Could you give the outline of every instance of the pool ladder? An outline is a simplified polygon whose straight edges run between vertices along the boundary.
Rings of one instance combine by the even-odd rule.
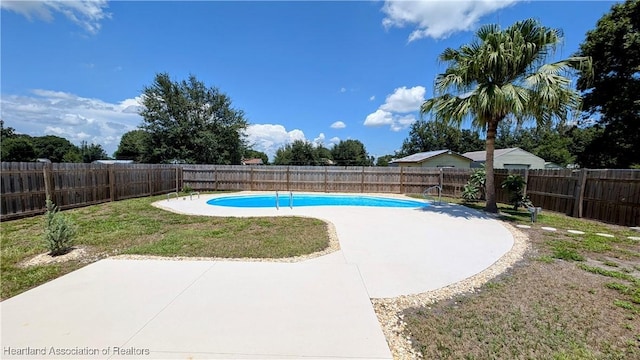
[[[293,194],[290,190],[289,195],[289,206],[292,210],[293,206]],[[277,210],[279,210],[279,193],[280,192],[276,191],[276,198],[275,205]]]
[[[425,201],[429,201],[431,197],[431,201],[435,203],[435,197],[431,196],[429,192],[433,189],[437,189],[438,191],[438,200],[437,204],[440,205],[441,203],[441,195],[442,189],[441,185],[435,185],[428,188],[423,192],[423,196],[425,199]]]

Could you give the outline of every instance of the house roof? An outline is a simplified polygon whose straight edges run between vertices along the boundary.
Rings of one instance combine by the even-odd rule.
[[[243,165],[263,165],[263,160],[259,158],[254,158],[252,159],[244,159],[242,162]]]
[[[445,150],[441,150],[425,152],[418,153],[414,154],[398,159],[392,160],[391,163],[420,163],[425,161],[429,159],[443,154],[447,154],[456,156],[464,158],[468,160],[473,160],[468,157],[454,152],[446,149]]]
[[[468,152],[463,154],[463,156],[465,156],[473,160],[478,162],[482,161],[486,161],[486,151],[477,151],[473,152]],[[516,147],[517,148],[495,149],[494,152],[494,158],[495,158],[499,157],[516,150],[520,150],[526,152],[526,151]],[[534,156],[536,155],[532,154],[530,154]]]

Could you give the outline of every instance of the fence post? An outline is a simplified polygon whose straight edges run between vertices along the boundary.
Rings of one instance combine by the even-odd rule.
[[[444,170],[445,169],[441,167],[440,169],[439,180],[440,192],[442,192],[443,187],[443,183],[444,175],[443,177]]]
[[[109,164],[108,166],[107,164],[109,176],[110,199],[111,203],[112,202],[116,201],[117,196],[116,195],[115,179],[114,166],[113,164]]]
[[[149,191],[149,196],[153,195],[153,188],[152,175],[151,175],[154,170],[153,168],[149,169],[148,167],[147,169],[147,179]]]
[[[526,197],[527,187],[528,184],[529,170],[527,167],[524,171],[524,180],[523,193],[523,197]]]
[[[287,166],[286,180],[287,182],[287,191],[290,191],[290,166]]]
[[[249,165],[250,167],[250,191],[253,191],[254,189],[254,170],[253,165]]]
[[[175,192],[178,193],[179,191],[179,168],[176,164],[175,173]]]
[[[328,168],[325,164],[325,168],[324,185],[324,189],[325,193],[328,192],[328,178],[327,180],[328,174]]]
[[[364,193],[364,186],[365,172],[365,168],[363,165],[362,169],[361,178],[361,193]]]
[[[403,167],[399,165],[398,164],[400,171],[400,193],[403,194],[404,194],[404,176]]]
[[[572,216],[575,217],[582,218],[583,214],[583,203],[588,169],[581,169],[574,190],[574,201],[573,212]]]
[[[53,198],[54,189],[53,184],[52,164],[50,163],[45,163],[43,167],[43,172],[46,198],[48,198],[52,201],[56,201]]]
[[[214,165],[214,177],[215,191],[218,191],[218,170],[217,166]]]

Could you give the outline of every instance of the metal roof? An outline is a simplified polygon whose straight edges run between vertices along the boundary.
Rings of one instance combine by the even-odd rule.
[[[474,161],[486,161],[486,151],[477,151],[473,152],[469,152],[462,154],[462,155],[471,159]],[[517,148],[495,149],[494,152],[494,158],[501,156],[515,150],[522,150],[522,149],[515,147]]]
[[[414,154],[398,159],[391,161],[391,163],[403,163],[407,162],[414,163],[418,163],[426,161],[427,159],[435,157],[446,153],[452,155],[470,159],[470,158],[464,155],[461,155],[455,152],[446,149],[444,150],[440,150],[425,152],[418,153]]]

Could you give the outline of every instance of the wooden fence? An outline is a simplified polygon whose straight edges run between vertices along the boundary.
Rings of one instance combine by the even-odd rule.
[[[14,163],[2,162],[0,175],[1,183],[0,212],[4,220],[44,213],[46,197],[49,196],[60,209],[65,209],[137,197],[154,195],[175,191],[180,184],[181,171],[178,167],[169,165],[122,164],[105,165],[101,164],[47,163]]]
[[[137,197],[166,193],[189,187],[196,191],[239,190],[380,193],[421,193],[430,186],[441,185],[445,196],[459,197],[473,170],[466,169],[405,168],[397,167],[341,167],[185,165],[118,164],[114,165],[78,164],[2,163],[0,208],[3,220],[43,213],[47,193],[63,209]],[[518,173],[525,177],[527,184],[527,194],[535,205],[548,210],[625,226],[640,226],[640,170],[594,170],[590,169],[564,170],[496,171],[495,178],[497,202],[509,203],[509,194],[499,186],[509,173]]]
[[[183,183],[197,191],[236,190],[275,191],[355,192],[364,193],[421,193],[430,186],[441,185],[445,196],[459,197],[473,170],[469,169],[452,169],[385,167],[316,167],[290,166],[236,166],[191,165],[183,167]],[[583,169],[577,170],[561,169],[557,170],[495,170],[496,197],[498,202],[509,203],[509,193],[499,186],[509,174],[516,173],[522,175],[527,182],[526,192],[534,204],[546,210],[564,213],[571,216],[588,218],[625,226],[640,226],[640,170],[603,170]]]
[[[640,226],[640,170],[598,169],[581,169],[577,170],[561,169],[559,170],[540,170],[520,171],[527,183],[526,192],[533,204],[546,210],[564,213],[570,216],[593,219],[609,223],[626,226]],[[496,170],[495,181],[497,188],[509,173],[505,171]],[[508,194],[500,188],[497,194],[497,202],[508,203]]]
[[[299,166],[257,166],[187,165],[182,167],[184,185],[198,191],[239,190],[262,191],[298,191],[323,192],[390,193],[422,193],[426,187],[440,184],[440,171],[436,169],[375,167]],[[454,188],[458,188],[466,183],[469,171],[467,169]]]

